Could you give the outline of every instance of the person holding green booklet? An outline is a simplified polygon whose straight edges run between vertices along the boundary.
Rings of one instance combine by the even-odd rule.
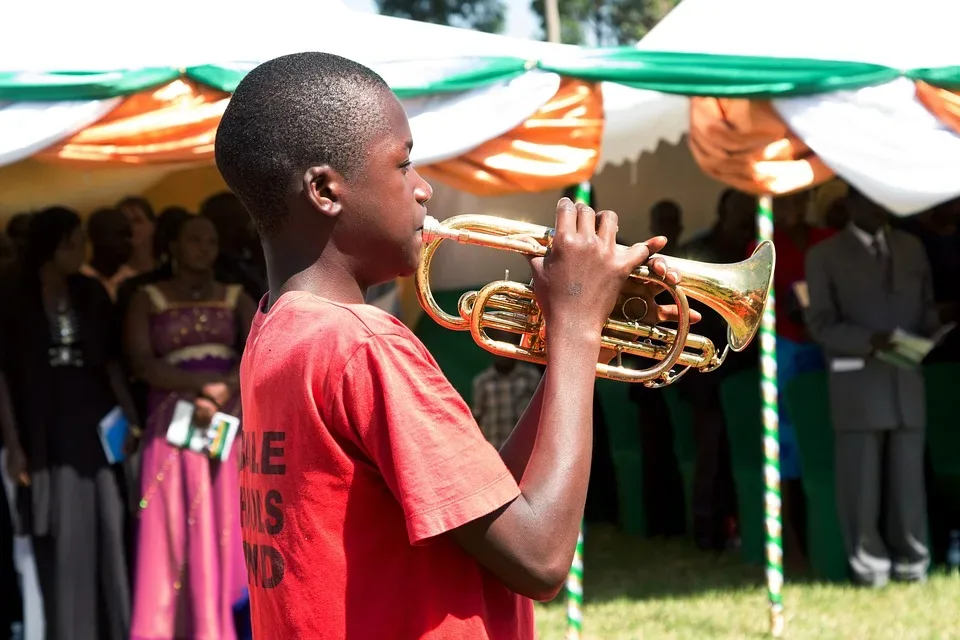
[[[841,232],[810,249],[805,262],[810,304],[805,314],[811,335],[823,347],[828,363],[832,420],[835,431],[837,505],[851,576],[856,583],[881,587],[891,578],[909,581],[925,581],[930,560],[924,478],[924,433],[926,418],[924,378],[921,369],[886,362],[883,354],[891,349],[893,335],[899,331],[930,338],[939,330],[939,319],[934,302],[931,269],[921,243],[907,233],[886,227],[887,211],[852,187],[847,202],[852,222]],[[880,504],[885,491],[888,513],[883,527],[880,522]]]

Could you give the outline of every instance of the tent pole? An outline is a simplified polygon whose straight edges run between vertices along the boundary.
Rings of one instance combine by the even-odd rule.
[[[583,523],[581,523],[573,562],[566,581],[567,603],[567,627],[566,640],[580,640],[582,631],[583,575],[583,551],[584,529]]]
[[[545,18],[548,42],[555,43],[561,43],[561,29],[559,8],[558,4],[558,0],[545,0]]]
[[[773,637],[780,638],[784,630],[784,618],[782,597],[783,571],[782,514],[780,461],[779,450],[780,442],[778,413],[779,406],[776,346],[776,315],[774,289],[772,281],[761,325],[761,390],[762,404],[765,495],[764,499],[765,519],[766,578],[770,611],[770,632]],[[773,241],[773,211],[772,196],[764,195],[759,198],[757,214],[758,241]]]

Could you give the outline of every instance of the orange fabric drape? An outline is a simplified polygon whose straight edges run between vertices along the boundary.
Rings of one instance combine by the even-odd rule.
[[[181,78],[159,88],[135,94],[127,98],[113,111],[97,123],[79,132],[70,138],[39,153],[37,157],[45,161],[96,164],[133,164],[188,163],[212,160],[216,129],[229,100],[229,94],[210,89],[186,79]]]
[[[960,134],[960,93],[930,85],[919,80],[915,83],[917,98],[938,120],[952,129],[955,133]]]
[[[709,98],[692,97],[690,101],[690,129],[688,143],[694,158],[705,173],[718,180],[747,193],[780,195],[805,189],[821,184],[835,175],[798,137],[791,132],[775,111],[769,101],[755,101],[743,99]]]
[[[526,121],[509,132],[453,159],[426,166],[418,170],[424,177],[437,180],[460,190],[483,196],[493,196],[521,192],[535,192],[561,188],[592,177],[598,162],[604,121],[602,93],[599,85],[574,79],[564,78],[555,96]]]

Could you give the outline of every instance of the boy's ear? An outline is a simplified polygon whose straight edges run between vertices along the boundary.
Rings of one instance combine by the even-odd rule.
[[[308,168],[303,177],[302,190],[307,199],[314,208],[324,215],[332,217],[338,216],[342,209],[341,201],[344,183],[342,177],[334,170],[326,165]]]

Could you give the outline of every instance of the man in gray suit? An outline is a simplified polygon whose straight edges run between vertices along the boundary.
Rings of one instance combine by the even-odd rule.
[[[916,335],[929,336],[939,327],[933,296],[930,268],[922,244],[909,234],[886,227],[887,211],[852,188],[847,203],[851,222],[835,236],[811,248],[806,258],[806,275],[809,292],[808,327],[815,340],[822,345],[830,365],[829,382],[832,419],[835,431],[836,491],[839,516],[852,577],[855,583],[882,587],[890,578],[911,581],[925,581],[929,560],[924,472],[925,391],[922,372],[891,365],[876,356],[890,346],[890,334],[897,328]],[[881,536],[880,522],[881,490],[885,490],[887,512]]]

